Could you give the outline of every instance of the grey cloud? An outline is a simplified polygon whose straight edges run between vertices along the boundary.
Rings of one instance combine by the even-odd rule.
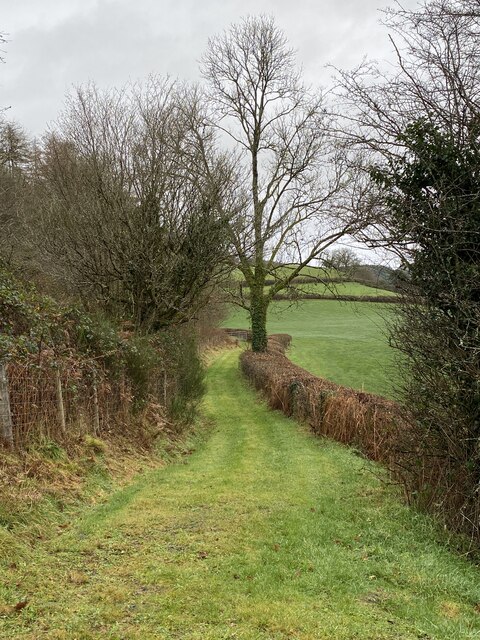
[[[192,0],[74,0],[67,2],[27,0],[11,4],[3,13],[0,30],[10,32],[5,65],[0,68],[0,105],[12,105],[8,117],[18,121],[34,134],[40,134],[61,110],[65,94],[71,86],[93,80],[101,86],[121,85],[130,79],[142,78],[151,73],[168,74],[189,80],[198,79],[198,60],[205,48],[208,38],[247,14],[265,13],[274,15],[280,27],[284,29],[292,45],[296,48],[308,82],[327,83],[329,74],[324,67],[329,62],[342,67],[354,66],[364,55],[381,58],[388,54],[389,46],[385,31],[378,25],[380,0],[325,0],[321,2],[313,0],[206,0],[199,2]]]

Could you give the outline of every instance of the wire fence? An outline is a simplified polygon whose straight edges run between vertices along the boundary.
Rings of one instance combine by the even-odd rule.
[[[196,376],[189,380],[189,372],[192,367],[200,375],[201,364],[195,360],[197,352],[186,350],[177,354],[159,352],[154,365],[138,360],[132,364],[117,361],[115,365],[107,365],[106,357],[81,359],[71,354],[56,355],[47,351],[21,360],[0,361],[0,445],[22,449],[31,442],[43,438],[56,441],[87,434],[101,437],[116,434],[141,440],[148,446],[148,435],[164,428],[170,429],[175,419],[189,419],[190,405],[194,405],[199,383]],[[214,347],[231,339],[224,331],[210,329],[202,339],[202,346]]]
[[[77,434],[101,435],[127,425],[132,412],[134,397],[131,386],[122,373],[115,376],[109,375],[103,370],[89,363],[80,363],[73,361],[64,361],[59,364],[31,362],[10,362],[5,366],[7,388],[0,398],[0,405],[3,401],[3,439],[8,441],[16,447],[24,447],[28,442],[40,437],[55,439]],[[7,432],[8,417],[10,421],[10,438]]]

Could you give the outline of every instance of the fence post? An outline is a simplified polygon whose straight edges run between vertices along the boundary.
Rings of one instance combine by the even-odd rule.
[[[66,434],[66,424],[64,404],[63,397],[63,393],[61,379],[60,369],[56,367],[55,372],[55,378],[56,392],[58,412],[59,420],[62,434]]]
[[[0,361],[0,434],[3,441],[9,448],[13,448],[13,426],[10,403],[8,380],[5,362]]]
[[[94,369],[92,378],[93,384],[93,392],[94,414],[94,435],[99,435],[100,431],[99,407],[98,399],[97,378],[96,372]]]
[[[163,373],[164,374],[163,378],[163,393],[164,407],[167,408],[167,372],[165,369]]]
[[[126,388],[125,373],[122,369],[120,376],[119,389],[119,397],[121,408],[122,415],[125,420],[127,414],[125,398],[126,398]]]

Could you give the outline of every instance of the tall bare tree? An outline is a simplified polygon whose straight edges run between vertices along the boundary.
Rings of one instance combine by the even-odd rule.
[[[339,272],[344,277],[353,277],[360,264],[360,260],[356,252],[352,249],[348,247],[341,247],[330,251],[325,261],[325,266]]]
[[[0,166],[11,174],[18,172],[27,167],[31,156],[31,144],[26,133],[17,123],[11,122],[4,122],[0,124]]]
[[[5,363],[0,358],[0,443],[5,444],[10,447],[13,445],[13,431],[9,397],[8,382]],[[7,234],[7,222],[10,222],[9,215],[5,215],[5,211],[0,211],[0,234],[3,239]],[[5,38],[2,32],[0,32],[0,45],[5,43]],[[4,62],[3,56],[0,56],[0,63]],[[4,243],[0,243],[0,250],[2,247]],[[0,190],[4,190],[1,185]]]
[[[267,346],[266,324],[268,307],[274,296],[291,282],[309,262],[317,258],[341,237],[354,232],[359,225],[346,205],[343,188],[347,185],[354,190],[354,180],[345,161],[345,156],[332,137],[332,122],[322,96],[313,94],[302,84],[294,53],[289,47],[285,36],[270,17],[246,18],[222,35],[211,39],[202,61],[202,72],[209,84],[214,125],[228,136],[236,153],[236,161],[243,190],[241,213],[230,223],[230,236],[236,255],[237,263],[249,288],[249,296],[238,301],[250,312],[253,337],[252,344],[254,351],[264,351]],[[276,281],[267,291],[264,286],[267,277]],[[287,262],[295,263],[293,269],[285,270],[281,265]]]
[[[24,130],[16,123],[4,121],[0,126],[0,259],[9,262],[18,256],[22,211],[27,205],[30,195],[30,189],[28,177],[30,167],[32,148],[32,144]]]
[[[135,322],[136,327],[149,331],[190,319],[206,300],[225,257],[226,245],[225,223],[221,201],[229,183],[228,166],[214,151],[209,132],[201,129],[201,103],[197,94],[178,87],[172,82],[152,77],[145,85],[104,92],[93,86],[81,88],[72,96],[55,132],[46,141],[40,170],[44,192],[42,215],[43,233],[40,241],[44,262],[56,277],[63,278],[87,300],[93,300]]]

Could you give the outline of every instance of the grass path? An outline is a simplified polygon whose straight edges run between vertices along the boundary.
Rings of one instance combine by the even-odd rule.
[[[182,463],[148,474],[51,541],[39,544],[31,565],[28,556],[1,570],[0,597],[7,605],[27,597],[30,603],[15,615],[0,615],[0,638],[36,639],[219,639],[267,640],[420,639],[426,640],[480,638],[480,583],[478,570],[436,543],[430,522],[399,504],[370,464],[339,446],[314,438],[279,414],[267,411],[239,376],[236,351],[222,354],[210,368],[205,413],[215,425],[207,439]]]

